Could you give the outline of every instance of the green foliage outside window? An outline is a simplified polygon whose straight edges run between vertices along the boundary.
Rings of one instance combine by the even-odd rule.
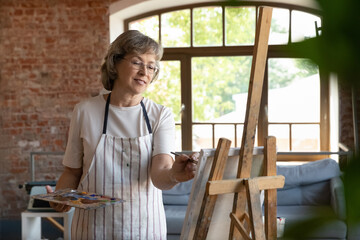
[[[161,15],[162,37],[162,42],[163,47],[190,47],[190,9],[185,9],[187,10],[175,11],[167,13]]]
[[[225,17],[226,45],[250,45],[254,44],[255,34],[255,7],[226,7],[225,10]]]
[[[194,46],[218,46],[222,45],[222,7],[203,7],[201,8],[196,8],[193,10],[194,38]]]
[[[228,113],[235,111],[235,103],[232,97],[237,94],[248,92],[252,56],[242,57],[227,57],[192,57],[192,78],[193,122],[211,121]],[[222,7],[202,7],[193,9],[193,38],[194,46],[200,47],[205,46],[221,46],[223,41],[223,30],[225,34],[225,45],[254,45],[255,29],[255,7],[236,7],[225,7],[225,14],[222,10]],[[180,61],[162,61],[162,65],[159,79],[146,91],[146,96],[161,104],[172,108],[176,121],[180,122],[181,95],[180,70]],[[190,9],[186,9],[162,14],[161,19],[162,29],[161,36],[163,47],[190,47],[190,28],[191,18]],[[279,88],[287,86],[293,79],[295,68],[297,77],[306,77],[318,73],[318,67],[308,60],[300,59],[292,59],[292,70],[288,67],[289,71],[284,71],[284,67],[275,60],[271,64],[269,73],[271,80],[269,88]],[[158,39],[159,23],[159,16],[154,16],[135,21],[130,24],[131,29],[137,29],[154,38]],[[271,27],[272,31],[284,34],[288,32],[279,22],[274,20]],[[222,29],[222,13],[225,15],[225,30]],[[282,15],[286,16],[286,11],[279,9]]]
[[[144,96],[158,103],[171,108],[175,118],[175,122],[180,122],[180,112],[181,108],[180,95],[180,62],[178,61],[161,61],[160,75],[159,79],[152,83],[149,87],[147,91],[145,92]]]
[[[234,94],[246,93],[248,90],[251,62],[252,57],[199,57],[197,58],[193,58],[192,65],[193,83],[192,81],[193,95],[193,121],[209,121],[231,112],[235,110],[235,104],[232,98]]]
[[[152,38],[157,41],[159,41],[159,19],[157,15],[141,19],[130,23],[129,25],[129,29],[132,30],[138,30],[144,34]]]
[[[273,79],[269,83],[269,89],[273,89],[285,87],[289,85],[293,80],[300,78],[305,78],[315,74],[319,74],[318,66],[308,59],[280,59],[276,61],[269,61],[269,79]]]

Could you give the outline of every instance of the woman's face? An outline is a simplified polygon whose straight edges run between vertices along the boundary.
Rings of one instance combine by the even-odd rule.
[[[114,83],[114,90],[117,88],[122,91],[124,91],[132,95],[138,95],[143,93],[147,88],[151,82],[157,68],[156,67],[155,54],[149,52],[140,55],[134,54],[128,54],[122,59],[118,62],[116,66],[118,77]]]

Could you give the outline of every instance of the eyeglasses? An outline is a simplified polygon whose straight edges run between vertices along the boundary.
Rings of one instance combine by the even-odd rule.
[[[129,60],[125,58],[121,58],[131,63],[132,67],[137,70],[143,70],[145,66],[148,74],[152,75],[156,74],[159,70],[159,68],[154,64],[148,64],[146,65],[141,61],[133,59],[134,60]]]

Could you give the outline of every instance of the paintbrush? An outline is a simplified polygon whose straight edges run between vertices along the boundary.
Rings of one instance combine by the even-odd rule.
[[[192,163],[196,164],[199,162],[191,158],[188,158],[188,161]],[[170,152],[176,156],[180,156],[182,155],[174,152]]]

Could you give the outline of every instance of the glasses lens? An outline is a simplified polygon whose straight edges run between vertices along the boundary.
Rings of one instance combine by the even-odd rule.
[[[156,66],[152,65],[148,65],[147,67],[147,71],[152,74],[154,74],[157,70]]]
[[[136,60],[134,61],[130,61],[131,65],[132,63],[133,68],[139,70],[144,70],[142,69],[146,68],[147,72],[152,75],[156,73],[157,73],[158,69],[156,66],[157,65],[149,64],[151,65],[146,65],[142,62],[140,61],[136,61]]]

